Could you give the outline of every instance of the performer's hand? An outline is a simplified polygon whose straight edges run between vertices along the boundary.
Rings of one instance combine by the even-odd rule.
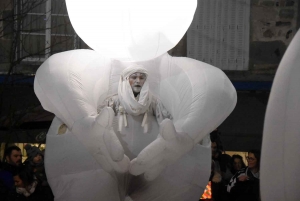
[[[160,133],[155,141],[154,141],[141,151],[139,155],[134,159],[130,162],[130,166],[129,171],[132,175],[139,175],[143,173],[146,180],[150,181],[155,179],[165,168],[165,167],[174,162],[193,148],[194,143],[192,139],[185,133],[177,133],[173,123],[170,119],[166,119],[161,122],[160,128]]]
[[[122,146],[113,130],[112,125],[114,114],[113,109],[108,107],[101,110],[100,114],[97,116],[90,116],[75,122],[72,131],[83,144],[95,159],[102,167],[107,172],[115,171],[123,173],[128,171],[130,161],[128,157],[124,155],[124,151]]]

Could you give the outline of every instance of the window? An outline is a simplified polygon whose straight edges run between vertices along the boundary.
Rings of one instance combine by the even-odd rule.
[[[187,33],[187,56],[191,58],[205,62],[224,70],[248,70],[249,52],[249,38],[250,16],[250,0],[198,0],[198,4],[193,21]]]
[[[69,50],[76,49],[77,45],[77,37],[71,25],[67,12],[66,5],[64,0],[21,0],[17,1],[17,9],[15,9],[20,17],[19,24],[17,24],[20,31],[20,42],[17,57],[19,58],[23,58],[23,61],[31,62],[35,62],[37,61],[42,62],[51,55],[55,53]]]

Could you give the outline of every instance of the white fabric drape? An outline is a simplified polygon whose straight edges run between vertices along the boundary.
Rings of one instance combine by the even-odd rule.
[[[137,116],[141,114],[144,114],[149,107],[151,100],[152,99],[149,91],[149,87],[148,80],[146,79],[144,84],[138,97],[138,100],[135,98],[131,87],[129,81],[129,76],[132,74],[137,72],[146,74],[147,76],[147,70],[142,67],[142,66],[138,65],[134,65],[125,69],[122,73],[120,77],[118,92],[118,96],[121,104],[124,108],[127,113],[131,115]]]
[[[148,127],[147,122],[147,111],[151,103],[152,99],[152,97],[149,91],[149,86],[148,79],[145,80],[144,85],[143,85],[139,95],[135,98],[132,89],[129,82],[129,76],[134,73],[143,73],[147,75],[149,75],[148,74],[147,70],[140,65],[133,65],[123,70],[119,80],[118,97],[121,105],[120,106],[119,110],[125,110],[120,114],[119,125],[119,131],[121,131],[123,126],[123,121],[126,128],[127,124],[126,115],[125,111],[129,114],[135,116],[137,116],[144,113],[144,117],[143,122],[141,126],[144,127],[144,133],[146,133],[148,129],[146,128]]]

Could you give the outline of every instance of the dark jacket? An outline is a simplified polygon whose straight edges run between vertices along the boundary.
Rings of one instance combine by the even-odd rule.
[[[24,162],[25,166],[26,166],[33,172],[38,181],[40,185],[45,186],[49,186],[48,184],[46,175],[45,170],[44,164],[43,162],[39,164],[34,164],[34,163],[30,161],[26,161]]]
[[[259,178],[255,177],[248,167],[246,167],[237,172],[231,179],[227,187],[227,191],[229,192],[230,196],[230,200],[235,201],[249,201],[247,200],[256,201],[260,200],[259,197]],[[250,178],[249,179],[245,181],[239,181],[238,178],[242,175],[246,175]]]
[[[11,165],[7,163],[2,163],[2,167],[0,170],[0,200],[3,201],[23,201],[22,196],[18,195],[16,192],[14,184],[13,176],[16,172],[18,169],[18,167]]]

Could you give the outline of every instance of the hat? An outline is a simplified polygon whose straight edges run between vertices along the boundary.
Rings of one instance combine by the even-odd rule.
[[[135,73],[142,73],[146,75],[146,76],[148,75],[148,71],[141,65],[140,65],[134,64],[136,65],[133,65],[124,69],[121,74],[121,78],[125,80],[128,77],[132,74]]]
[[[26,144],[24,148],[26,149],[26,153],[27,153],[28,160],[32,160],[34,157],[38,155],[38,154],[43,155],[43,154],[38,147],[34,146],[29,145],[31,144]]]

